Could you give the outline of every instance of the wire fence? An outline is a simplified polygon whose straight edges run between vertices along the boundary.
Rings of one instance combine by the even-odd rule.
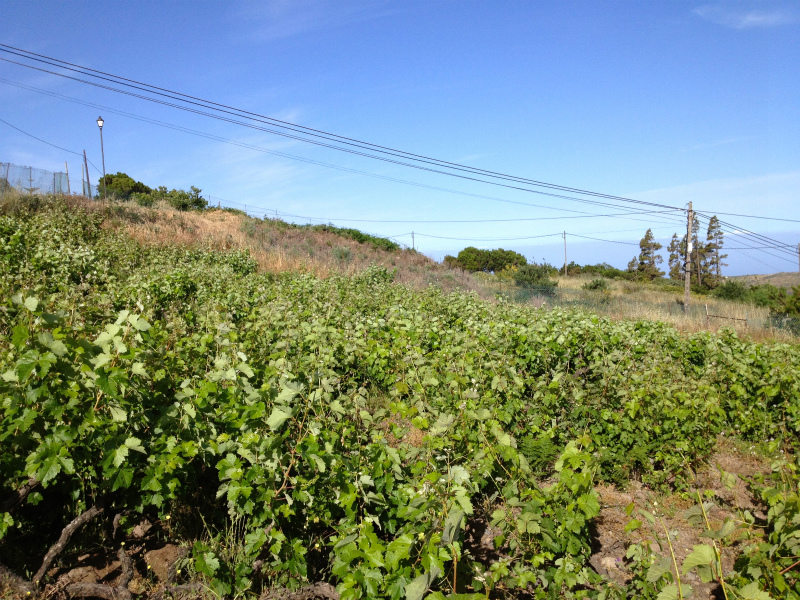
[[[76,195],[81,195],[89,197],[97,197],[98,189],[82,178],[78,181],[74,178],[69,178],[65,172],[57,172],[4,162],[0,162],[0,196],[9,193],[15,193],[27,195],[45,194]]]
[[[783,315],[770,314],[768,309],[739,305],[725,314],[715,314],[721,312],[702,301],[693,301],[686,310],[680,301],[654,302],[596,291],[555,287],[524,287],[508,286],[497,293],[511,302],[537,305],[543,307],[553,306],[583,308],[599,314],[623,318],[646,318],[670,322],[699,329],[716,329],[727,327],[735,329],[779,332],[800,337],[800,318]]]

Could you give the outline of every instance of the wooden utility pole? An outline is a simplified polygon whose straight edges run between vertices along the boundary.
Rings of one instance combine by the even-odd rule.
[[[88,168],[88,164],[85,152],[85,150],[83,150],[84,165],[86,173],[87,192],[86,195],[87,197],[91,198],[91,185],[90,181],[91,181],[89,172]]]
[[[562,234],[562,235],[564,242],[564,276],[566,277],[568,273],[567,268],[567,253],[566,238],[566,234],[565,230]]]
[[[68,191],[68,195],[71,195],[71,191],[69,179],[68,165],[66,160],[65,163],[65,167],[67,183]]]
[[[689,310],[690,294],[691,262],[692,240],[692,227],[693,217],[692,202],[689,202],[688,206],[687,217],[686,251],[684,269],[685,273],[684,292],[684,312],[688,313]]]
[[[800,272],[800,243],[798,243],[798,272]]]
[[[415,236],[414,231],[411,232],[412,238],[412,250],[415,250]]]

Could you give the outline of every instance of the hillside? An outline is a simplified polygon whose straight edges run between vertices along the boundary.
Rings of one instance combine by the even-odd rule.
[[[800,514],[794,458],[800,427],[800,348],[796,345],[750,343],[731,334],[682,334],[664,324],[603,319],[589,312],[485,302],[473,294],[397,284],[392,269],[375,265],[351,274],[302,272],[270,270],[268,249],[258,260],[244,250],[279,232],[260,222],[252,236],[234,214],[159,215],[115,206],[111,216],[94,207],[42,200],[2,207],[0,219],[0,487],[0,592],[15,598],[48,595],[161,598],[166,594],[225,597],[426,598],[524,597],[665,598],[680,573],[700,594],[713,593],[715,572],[739,598],[796,597],[800,583],[790,564],[796,559]],[[399,255],[394,266],[429,268],[423,257]],[[338,242],[322,231],[315,249]],[[661,533],[672,530],[672,559]]]
[[[774,274],[762,275],[750,275],[731,277],[729,278],[751,285],[768,284],[789,289],[800,285],[800,272],[783,272]]]
[[[476,281],[467,274],[448,269],[425,256],[410,249],[386,249],[392,243],[382,238],[358,242],[348,232],[360,233],[327,226],[298,226],[279,220],[253,218],[238,210],[179,211],[165,205],[154,208],[142,207],[132,203],[116,203],[104,204],[77,198],[68,200],[74,208],[98,214],[103,227],[123,232],[145,246],[176,246],[222,250],[247,250],[262,271],[274,273],[290,272],[307,272],[323,278],[334,274],[351,275],[362,271],[372,264],[396,271],[396,281],[416,287],[423,287],[432,284],[448,289],[476,289]]]

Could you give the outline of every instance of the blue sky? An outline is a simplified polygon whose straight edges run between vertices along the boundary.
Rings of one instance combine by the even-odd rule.
[[[577,2],[378,1],[154,2],[28,2],[0,0],[0,42],[307,126],[484,169],[680,207],[689,201],[708,214],[720,211],[800,220],[800,5],[792,2]],[[579,235],[635,244],[649,226],[664,245],[681,224],[657,215],[480,223],[391,223],[386,221],[514,219],[573,216],[556,208],[603,214],[620,212],[446,177],[353,156],[198,116],[0,62],[0,118],[63,148],[85,151],[96,165],[101,164],[96,116],[103,115],[107,172],[123,171],[148,184],[184,188],[195,185],[216,201],[258,212],[302,215],[389,236],[414,232],[417,248],[437,259],[467,246],[513,248],[536,260],[564,261],[561,237],[517,239],[568,231],[568,257],[582,263],[609,262],[622,268],[638,250],[633,244],[592,242]],[[0,123],[0,161],[60,170],[69,159],[71,176],[79,172],[77,158],[24,136]],[[311,164],[146,123],[112,111],[124,112],[306,159],[464,193],[541,205],[534,207],[422,188]],[[798,270],[797,259],[730,250],[728,275]],[[729,216],[728,222],[788,243],[800,242],[800,224]],[[16,86],[13,82],[108,108],[90,107]],[[727,246],[742,246],[730,234]]]

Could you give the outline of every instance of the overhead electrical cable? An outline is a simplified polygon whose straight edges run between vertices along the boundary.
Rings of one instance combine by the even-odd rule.
[[[771,244],[776,246],[788,248],[793,248],[793,246],[782,241],[776,240],[742,227],[717,218],[718,222],[722,225],[728,227],[745,234],[756,237],[761,238]],[[696,214],[701,218],[708,221],[715,216],[707,212],[697,212]]]
[[[796,219],[792,219],[772,217],[763,216],[737,213],[731,213],[715,211],[707,211],[707,213],[712,213],[715,215],[738,216],[738,217],[768,220],[783,222],[800,223],[800,220]]]
[[[756,244],[764,245],[765,243],[771,249],[786,255],[794,256],[796,251],[794,247],[790,245],[756,233],[718,219],[718,223],[721,231],[727,235],[735,235],[739,239],[746,239]],[[702,223],[710,224],[711,217],[703,213],[696,213],[699,222]]]
[[[741,244],[745,244],[745,248],[748,250],[754,250],[778,259],[784,260],[788,262],[793,263],[797,260],[796,257],[788,258],[782,255],[774,254],[761,247],[755,246],[749,246],[746,239],[740,239],[745,236],[737,236],[737,242]],[[723,251],[728,248],[723,246],[721,249]],[[769,249],[771,250],[775,250],[775,248],[770,246]]]
[[[391,160],[380,157],[372,157],[383,161],[410,167],[425,171],[452,176],[460,179],[464,179],[511,189],[544,196],[558,198],[593,205],[600,206],[605,208],[622,209],[626,207],[615,204],[579,198],[516,186],[507,185],[494,182],[487,182],[483,180],[471,177],[446,172],[401,162]],[[36,70],[78,81],[102,88],[109,89],[128,95],[134,96],[160,104],[164,104],[182,110],[210,117],[215,119],[240,125],[256,130],[273,133],[302,141],[306,140],[246,123],[195,110],[154,99],[149,98],[121,90],[116,90],[112,88],[92,82],[87,82],[69,76],[9,60],[0,58],[0,60]],[[552,207],[545,207],[524,202],[461,192],[454,192],[460,194],[495,200],[502,202],[513,204],[543,208],[549,208],[555,210],[569,210]],[[648,205],[675,211],[682,211],[683,209],[662,205],[648,203]],[[366,156],[365,154],[344,149],[345,152]],[[424,184],[410,183],[422,187],[429,187]],[[337,148],[323,144],[312,142],[318,145],[322,145],[328,147]],[[394,179],[383,176],[375,175],[379,178]],[[309,159],[300,159],[306,162],[314,162]],[[345,168],[334,167],[340,170],[348,170]],[[430,186],[431,189],[437,189],[436,186]],[[443,191],[447,190],[444,188],[439,188]],[[177,129],[177,125],[171,127]],[[399,183],[403,180],[397,180]]]
[[[331,142],[336,142],[406,160],[412,160],[440,168],[436,169],[359,151],[308,138],[254,126],[250,124],[128,91],[81,79],[16,61],[1,59],[14,64],[150,101],[225,121],[337,150],[422,170],[488,184],[531,192],[530,189],[439,170],[444,168],[516,183],[649,206],[664,208],[676,208],[670,206],[565,186],[486,170],[396,150],[360,141],[345,141],[353,139],[325,132],[311,133],[320,131],[284,122],[232,107],[218,108],[224,105],[201,99],[186,100],[194,97],[176,92],[163,93],[157,90],[165,89],[140,82],[135,85],[125,82],[132,81],[110,74],[106,77],[93,74],[101,72],[62,61],[0,44],[0,51],[60,68],[153,94],[218,112],[286,128],[291,131],[322,138]],[[586,199],[567,198],[574,201],[591,202]],[[7,48],[20,51],[15,52]]]
[[[789,244],[768,237],[761,234],[756,233],[744,228],[719,219],[718,220],[720,224],[746,234],[750,236],[761,240],[778,248],[790,249],[794,250],[795,247]],[[702,213],[697,213],[707,219],[711,220],[709,215]]]
[[[419,219],[413,220],[371,219],[338,218],[316,217],[311,217],[288,213],[279,213],[283,216],[304,219],[308,219],[312,218],[316,220],[335,222],[383,223],[395,223],[412,224],[416,223],[429,224],[455,224],[478,223],[507,222],[523,222],[553,220],[576,219],[606,217],[617,217],[629,215],[642,215],[665,212],[667,211],[637,211],[636,212],[605,214],[593,214],[566,216],[550,217],[495,219],[453,220],[423,220]]]
[[[50,142],[46,141],[27,132],[13,125],[2,119],[0,121],[6,125],[19,132],[40,142],[68,153],[74,154],[82,157],[82,154],[59,146]]]
[[[590,216],[594,214],[583,211],[517,201],[487,195],[477,194],[386,176],[306,158],[279,151],[273,150],[176,125],[112,108],[107,106],[88,102],[0,78],[0,82],[79,104],[101,109],[133,119],[159,126],[257,151],[268,154],[337,170],[422,188],[465,196],[564,212],[576,213]],[[679,211],[682,209],[670,209],[662,211],[643,211],[642,214],[661,212],[666,213]],[[570,198],[566,196],[541,192],[541,195],[562,198]],[[632,211],[630,214],[639,214]]]
[[[450,240],[463,241],[512,241],[534,239],[549,237],[560,236],[563,234],[561,233],[547,234],[532,236],[505,238],[464,238],[456,237],[440,236],[414,232],[414,235],[429,238]]]
[[[452,169],[515,182],[626,202],[673,208],[666,205],[659,205],[629,198],[560,185],[478,168],[408,152],[296,124],[171,90],[47,56],[4,44],[0,44],[0,51],[53,66],[160,96],[229,114],[279,126],[291,131],[372,151]],[[14,61],[7,61],[21,66],[37,69],[35,67]],[[94,82],[78,80],[84,84],[99,85]],[[575,201],[589,202],[585,199],[566,198]],[[458,175],[432,170],[433,172],[454,176]],[[45,71],[63,77],[70,77],[63,74]],[[121,93],[131,93],[113,88],[108,88]],[[418,168],[420,166],[389,161]],[[348,149],[336,147],[337,150],[348,151]],[[370,158],[383,159],[371,154]],[[142,97],[147,100],[157,101],[151,98]],[[475,180],[484,183],[498,183]],[[513,186],[505,186],[514,189],[520,189]],[[177,108],[185,108],[166,103]],[[314,143],[310,140],[304,139],[303,141]],[[215,116],[205,113],[201,113],[207,116]]]
[[[279,127],[297,134],[319,138],[311,139],[264,128],[225,117],[128,91],[81,79],[16,61],[1,59],[7,62],[108,90],[224,121],[333,149],[390,163],[468,180],[534,193],[544,192],[440,170],[442,168],[500,180],[636,204],[678,210],[670,206],[555,184],[478,168],[411,153],[283,121],[141,82],[27,51],[0,43],[0,51],[52,66],[173,100],[234,116]],[[563,199],[619,209],[619,205],[594,201],[585,198],[563,197]],[[789,246],[752,232],[746,232],[767,244]],[[403,159],[402,161],[354,150],[353,147]],[[438,167],[434,169],[405,161],[410,160]],[[352,148],[337,146],[326,142],[345,144]],[[559,197],[554,194],[544,194]]]
[[[770,268],[777,272],[780,272],[781,270],[780,268],[776,267],[758,259],[752,256],[748,255],[747,258],[754,260],[757,262]],[[739,249],[733,248],[728,248],[733,250],[737,250]]]
[[[2,119],[0,119],[0,123],[1,122],[10,127],[25,135],[45,144],[58,149],[78,156],[83,158],[84,154],[64,148],[33,135],[13,125]],[[87,157],[87,161],[98,171],[101,175],[102,173]]]
[[[570,236],[598,241],[628,245],[640,246],[639,243],[608,240],[592,237],[570,233],[567,232],[566,235],[570,235]]]
[[[780,259],[793,263],[796,259],[796,250],[791,251],[786,248],[793,248],[787,245],[780,245],[772,244],[770,238],[763,238],[765,236],[753,235],[745,230],[740,230],[735,228],[730,230],[727,225],[720,229],[729,236],[736,236],[737,241],[743,244],[747,245],[747,241],[751,241],[756,244],[761,243],[765,243],[764,239],[769,240],[769,249],[775,252],[779,252],[783,255],[774,254],[763,249],[757,246],[749,246],[749,248]]]

